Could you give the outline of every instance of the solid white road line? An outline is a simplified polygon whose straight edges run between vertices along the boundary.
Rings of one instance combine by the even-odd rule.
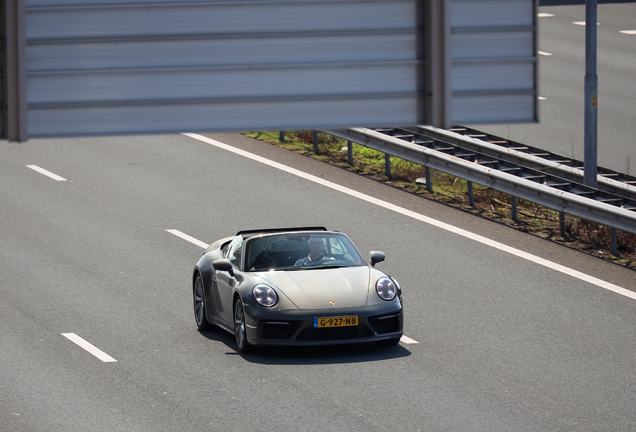
[[[57,181],[66,181],[66,179],[42,168],[36,165],[27,165],[27,167],[33,170],[53,179]]]
[[[402,342],[406,344],[418,344],[418,342],[404,335],[403,335],[400,340]]]
[[[117,362],[117,360],[107,354],[88,342],[77,335],[73,333],[62,333],[62,335],[104,362]]]
[[[636,293],[608,282],[548,260],[460,228],[401,207],[329,181],[265,158],[231,146],[201,135],[186,132],[184,135],[225,150],[297,176],[313,182],[330,188],[403,215],[489,246],[570,276],[632,299],[636,300]]]
[[[168,229],[166,231],[185,240],[198,246],[204,249],[208,248],[208,244],[188,235],[182,232],[175,229]]]

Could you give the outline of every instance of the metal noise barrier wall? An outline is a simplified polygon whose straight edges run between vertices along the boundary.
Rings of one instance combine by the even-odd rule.
[[[449,34],[450,116],[452,124],[538,122],[537,99],[537,6],[535,0],[449,0]]]
[[[162,133],[192,131],[225,131],[343,127],[347,125],[414,124],[422,121],[419,105],[417,0],[277,0],[207,1],[143,0],[127,3],[117,0],[26,0],[28,137],[112,134]]]
[[[357,143],[384,153],[459,177],[546,207],[550,209],[568,214],[631,233],[636,234],[636,212],[614,206],[519,178],[513,175],[493,169],[484,167],[457,157],[452,156],[367,129],[360,128],[356,129],[325,130],[326,133]]]
[[[18,52],[2,68],[14,78],[3,88],[12,94],[5,117],[11,140],[25,140],[29,137],[221,131],[311,129],[414,124],[431,124],[442,127],[458,123],[513,122],[536,122],[536,0],[134,0],[3,0],[19,19],[7,35],[13,35]]]

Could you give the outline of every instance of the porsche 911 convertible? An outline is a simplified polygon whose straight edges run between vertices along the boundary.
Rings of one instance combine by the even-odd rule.
[[[346,234],[321,227],[302,228],[270,229],[243,231],[210,244],[194,268],[193,279],[194,314],[198,330],[205,331],[215,325],[234,334],[239,352],[246,353],[256,346],[273,345],[318,345],[375,342],[385,345],[397,345],[403,333],[403,313],[401,288],[397,281],[374,267],[385,258],[384,252],[370,251],[368,265]]]

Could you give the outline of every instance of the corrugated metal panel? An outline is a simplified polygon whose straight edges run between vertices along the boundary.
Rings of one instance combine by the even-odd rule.
[[[320,127],[371,124],[418,123],[418,112],[416,0],[365,1],[200,1],[188,2],[144,1],[128,4],[112,1],[95,5],[85,1],[27,0],[28,108],[29,136],[231,130]]]
[[[537,9],[536,0],[450,0],[451,112],[452,122],[458,124],[523,122],[538,121],[537,98],[536,17]]]
[[[424,88],[434,62],[443,64],[435,73],[447,74],[451,83],[450,118],[438,115],[450,123],[496,121],[531,121],[536,119],[536,95],[535,20],[536,6],[533,0],[140,0],[130,3],[119,0],[16,0],[26,2],[26,102],[28,106],[28,133],[30,137],[99,134],[271,129],[328,128],[426,123],[432,114],[424,111],[426,98],[447,94],[445,88]],[[433,5],[448,9],[449,40],[438,43],[450,47],[450,70],[444,66],[447,62],[439,54],[427,60],[422,48],[435,46],[435,41],[424,43],[423,13]]]
[[[202,128],[202,118],[205,122],[204,126],[214,125],[214,131],[270,130],[283,119],[289,131],[314,127],[317,118],[323,124],[341,124],[343,118],[352,124],[398,124],[402,122],[406,112],[409,116],[417,111],[417,104],[414,98],[389,98],[382,100],[376,98],[358,99],[344,97],[340,100],[296,100],[248,101],[240,102],[235,100],[221,101],[217,103],[166,105],[157,104],[143,107],[131,106],[105,106],[88,109],[83,108],[51,109],[43,108],[29,111],[28,124],[33,125],[33,135],[52,136],[122,134],[140,134],[139,125],[152,127],[151,133],[167,133],[176,131],[194,131]],[[71,132],[68,127],[69,121],[74,124]]]

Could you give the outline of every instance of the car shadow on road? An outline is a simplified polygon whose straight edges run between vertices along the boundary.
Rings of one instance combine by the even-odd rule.
[[[238,353],[235,340],[233,335],[221,329],[213,329],[205,332],[200,331],[200,334],[210,340],[225,344],[231,350],[225,354],[241,357],[250,363],[274,365],[296,365],[329,364],[349,363],[392,360],[410,356],[411,352],[400,344],[393,346],[383,346],[371,343],[319,346],[277,346],[259,347],[249,354],[242,354]]]

